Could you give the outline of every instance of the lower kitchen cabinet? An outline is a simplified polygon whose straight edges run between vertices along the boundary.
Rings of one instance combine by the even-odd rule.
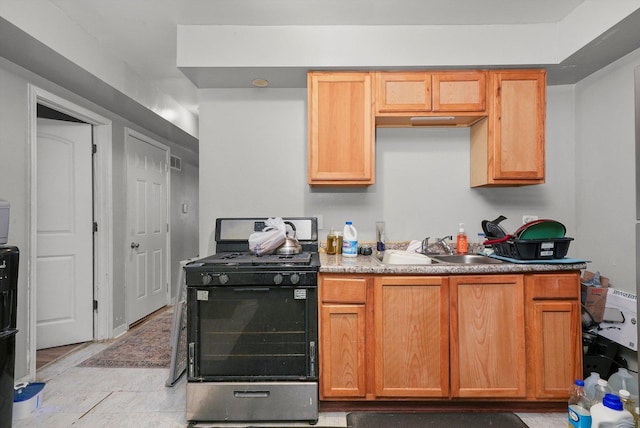
[[[449,388],[449,337],[448,333],[449,323],[449,298],[447,278],[432,276],[383,276],[375,278],[374,287],[375,371],[374,376],[376,397],[447,397]]]
[[[348,398],[353,399],[364,398],[366,394],[365,359],[366,311],[365,307],[368,279],[360,277],[348,276],[330,276],[320,278],[320,321],[319,325],[320,391],[320,399]]]
[[[527,308],[526,321],[529,341],[528,354],[529,377],[528,382],[529,396],[538,399],[558,398],[563,399],[567,397],[567,388],[574,380],[583,378],[582,367],[582,356],[581,317],[579,272],[554,275],[536,274],[525,276],[526,304]]]
[[[514,397],[526,397],[526,366],[523,275],[483,275],[481,276],[450,276],[451,298],[451,397],[479,398]]]
[[[567,402],[570,383],[582,376],[582,364],[579,271],[517,274],[446,275],[367,275],[326,273],[319,274],[320,399],[330,401],[438,400],[448,398],[465,402],[472,400]]]

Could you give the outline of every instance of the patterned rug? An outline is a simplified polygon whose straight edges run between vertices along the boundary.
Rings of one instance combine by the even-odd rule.
[[[78,367],[142,368],[169,368],[171,360],[171,332],[173,317],[173,306],[154,314],[140,324],[134,327],[123,336],[115,340],[110,346],[79,364]]]

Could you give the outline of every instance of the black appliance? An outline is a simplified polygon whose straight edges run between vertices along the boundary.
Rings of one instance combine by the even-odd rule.
[[[192,421],[295,421],[304,420],[314,423],[318,420],[318,372],[317,277],[319,262],[316,218],[283,218],[294,224],[302,252],[298,254],[257,256],[249,252],[248,240],[250,233],[264,229],[266,218],[221,218],[216,220],[216,254],[185,265],[187,292],[187,420]]]
[[[14,387],[15,339],[17,333],[16,324],[17,292],[17,286],[19,255],[18,247],[8,246],[0,246],[0,428],[10,428],[12,424],[12,418]]]

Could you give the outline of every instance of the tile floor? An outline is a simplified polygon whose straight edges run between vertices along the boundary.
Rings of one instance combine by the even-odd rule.
[[[183,375],[173,387],[165,386],[169,373],[169,369],[150,369],[116,368],[112,369],[75,367],[81,362],[109,345],[105,343],[92,343],[42,368],[37,375],[37,381],[46,382],[41,408],[31,414],[26,419],[14,420],[13,426],[17,428],[38,427],[106,427],[167,428],[188,426],[185,416],[186,380]],[[522,420],[531,428],[565,428],[567,423],[565,413],[518,413]],[[316,427],[346,427],[345,413],[322,413]],[[310,427],[308,423],[296,424],[262,424],[250,423],[251,427],[300,427]],[[248,424],[198,424],[204,427],[244,427]]]

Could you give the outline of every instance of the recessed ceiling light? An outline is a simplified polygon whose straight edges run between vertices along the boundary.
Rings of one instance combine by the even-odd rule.
[[[253,86],[263,88],[263,87],[267,87],[269,84],[269,83],[266,79],[262,79],[258,78],[257,79],[253,79],[251,83],[252,83]]]

